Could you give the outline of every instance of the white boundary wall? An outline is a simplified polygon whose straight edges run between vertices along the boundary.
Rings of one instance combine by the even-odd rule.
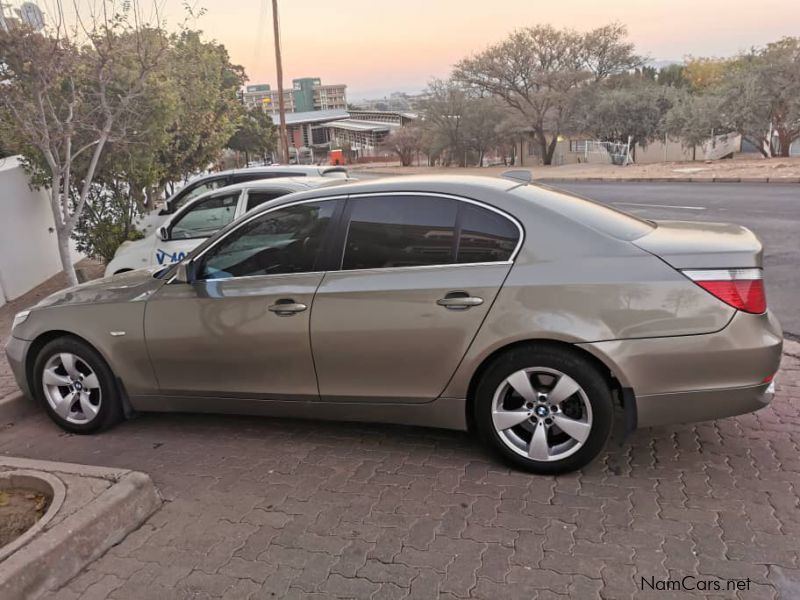
[[[30,190],[28,177],[16,156],[0,159],[0,305],[24,294],[62,270],[58,252],[54,222],[46,191]],[[75,252],[74,261],[80,260],[80,256]]]

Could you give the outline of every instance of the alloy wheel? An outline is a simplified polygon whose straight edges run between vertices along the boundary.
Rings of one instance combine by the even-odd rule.
[[[42,372],[42,381],[44,394],[49,405],[57,415],[66,421],[73,424],[82,425],[89,423],[97,417],[101,404],[102,394],[98,377],[91,367],[77,355],[67,352],[62,352],[53,355],[46,363]]]
[[[588,397],[582,388],[573,378],[558,370],[545,367],[531,367],[514,372],[502,381],[495,392],[492,403],[492,417],[494,428],[500,439],[509,449],[522,456],[535,461],[548,462],[564,459],[578,451],[586,443],[592,428],[592,410]]]

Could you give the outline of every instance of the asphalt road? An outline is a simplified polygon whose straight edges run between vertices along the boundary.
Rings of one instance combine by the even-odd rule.
[[[765,249],[764,261],[768,304],[776,312],[788,337],[800,340],[800,185],[794,184],[642,183],[559,183],[552,186],[575,192],[638,215],[653,219],[672,219],[736,223],[750,228],[761,239]]]

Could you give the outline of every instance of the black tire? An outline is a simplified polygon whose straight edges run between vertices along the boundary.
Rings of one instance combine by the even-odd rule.
[[[63,429],[71,433],[84,434],[91,434],[113,426],[123,419],[123,409],[118,388],[112,371],[100,354],[88,344],[74,337],[61,337],[47,343],[38,354],[34,364],[32,385],[35,397],[41,403],[52,420]],[[55,354],[72,353],[92,369],[99,382],[100,395],[99,409],[95,417],[86,423],[73,423],[60,416],[49,403],[46,396],[42,377],[45,366]]]
[[[498,357],[483,374],[476,388],[474,402],[474,423],[481,438],[495,452],[512,465],[536,474],[551,475],[566,473],[579,469],[591,462],[603,449],[612,431],[614,411],[612,395],[607,381],[592,363],[577,352],[562,347],[550,346],[516,348]],[[518,371],[534,367],[542,367],[556,370],[572,378],[583,390],[591,407],[592,421],[589,435],[578,450],[562,459],[550,461],[539,461],[519,454],[506,445],[495,428],[492,415],[494,395],[506,378]]]

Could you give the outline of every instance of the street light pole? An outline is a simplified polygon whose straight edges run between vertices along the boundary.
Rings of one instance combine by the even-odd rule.
[[[277,0],[272,0],[274,37],[278,91],[279,97],[279,129],[281,160],[282,164],[289,164],[289,155],[288,138],[286,126],[285,107],[283,87],[283,75],[280,42],[280,37],[278,11]]]

